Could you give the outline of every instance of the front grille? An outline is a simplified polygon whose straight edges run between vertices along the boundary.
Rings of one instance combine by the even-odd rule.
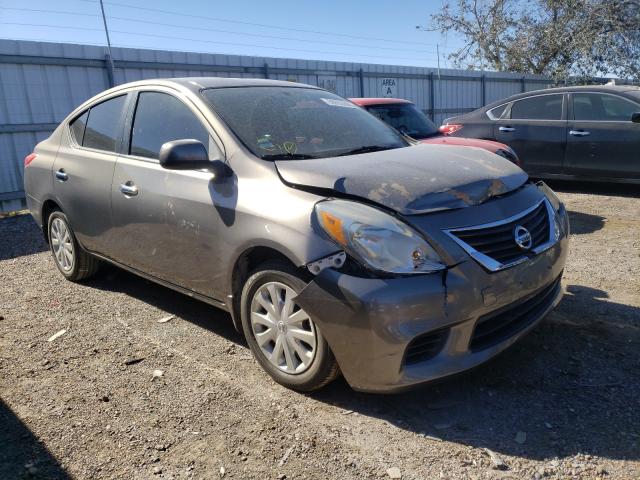
[[[470,342],[470,350],[477,351],[490,347],[503,341],[523,330],[536,320],[552,303],[560,283],[560,277],[548,286],[525,301],[509,306],[501,311],[491,313],[479,318]]]
[[[538,205],[522,214],[511,218],[504,221],[482,226],[451,230],[447,232],[466,250],[482,263],[487,263],[476,257],[478,252],[498,263],[497,267],[503,267],[525,258],[532,253],[539,253],[536,248],[550,242],[550,218],[546,201],[542,201]],[[528,250],[524,250],[515,243],[514,229],[518,226],[523,226],[531,233],[532,243]],[[495,270],[499,268],[489,268]]]
[[[449,331],[449,327],[421,335],[412,340],[407,348],[405,356],[405,364],[409,365],[418,363],[435,357],[442,349],[448,337]]]

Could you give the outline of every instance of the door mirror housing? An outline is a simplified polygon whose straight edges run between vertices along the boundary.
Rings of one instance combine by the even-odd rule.
[[[210,160],[206,148],[200,141],[193,139],[184,139],[167,142],[162,145],[159,155],[159,161],[161,166],[166,169],[173,170],[195,170],[206,169],[213,173],[216,180],[228,177],[232,174],[230,167],[221,160]]]
[[[636,123],[640,123],[640,112],[636,112],[632,114],[631,118],[631,122]]]

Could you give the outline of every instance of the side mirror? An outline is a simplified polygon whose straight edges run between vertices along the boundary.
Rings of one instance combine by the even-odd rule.
[[[159,161],[161,166],[166,169],[173,170],[191,170],[206,169],[213,173],[216,180],[228,177],[232,174],[230,167],[224,162],[220,160],[210,160],[205,147],[200,141],[193,139],[185,139],[167,142],[162,145],[159,155]]]
[[[631,122],[636,123],[640,123],[640,112],[636,112],[632,114],[631,118]]]

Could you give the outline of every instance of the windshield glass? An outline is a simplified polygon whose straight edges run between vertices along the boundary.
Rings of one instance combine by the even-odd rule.
[[[367,106],[367,110],[386,123],[390,125],[400,132],[417,139],[421,139],[433,136],[438,134],[438,130],[435,124],[421,111],[413,104],[406,103],[400,104],[388,104]]]
[[[286,159],[315,158],[344,155],[403,147],[409,145],[398,134],[362,109],[343,98],[323,90],[293,87],[230,87],[206,89],[202,93],[214,110],[249,150],[257,156],[266,159]]]

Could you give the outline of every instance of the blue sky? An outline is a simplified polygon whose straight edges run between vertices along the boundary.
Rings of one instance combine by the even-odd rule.
[[[441,66],[446,67],[445,54],[460,45],[460,40],[433,32],[417,31],[415,25],[428,25],[430,14],[441,8],[443,0],[367,1],[309,0],[217,0],[103,0],[113,46],[128,46],[216,53],[423,66],[437,66],[436,44],[440,44]],[[98,0],[0,0],[0,37],[31,40],[99,44],[106,44]]]

